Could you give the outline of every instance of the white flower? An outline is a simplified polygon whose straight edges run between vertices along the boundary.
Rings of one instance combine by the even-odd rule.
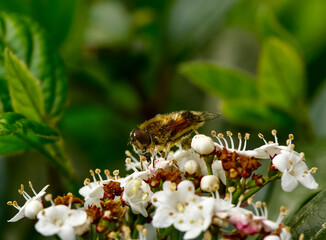
[[[198,153],[202,155],[207,155],[211,153],[215,150],[215,148],[213,140],[209,137],[205,135],[201,134],[197,134],[199,135],[196,135],[192,138],[191,147]]]
[[[123,200],[128,204],[129,204],[134,214],[141,214],[145,217],[149,216],[148,215],[148,211],[147,213],[146,208],[147,207],[153,193],[152,192],[149,185],[142,179],[138,177],[134,178],[132,176],[128,176],[121,184],[121,187],[124,187],[124,191],[122,197]]]
[[[58,205],[56,206],[52,206],[45,209],[38,213],[37,217],[38,221],[35,226],[36,230],[40,233],[45,236],[50,236],[56,234],[63,240],[75,240],[75,232],[74,228],[82,225],[86,222],[87,218],[87,213],[83,210],[79,210],[71,209],[64,205]]]
[[[103,185],[108,183],[110,181],[114,181],[111,179],[109,179],[109,173],[106,169],[105,173],[108,179],[104,180],[103,180],[100,174],[100,170],[96,169],[94,174],[94,170],[90,170],[90,173],[93,179],[93,182],[89,182],[91,181],[87,178],[86,180],[85,178],[84,185],[86,185],[79,190],[79,194],[83,196],[85,201],[84,206],[86,208],[87,208],[93,204],[98,205],[96,206],[101,207],[100,204],[100,199],[103,198],[104,192]],[[98,174],[99,180],[96,179],[95,174],[96,172],[97,176]]]
[[[200,175],[201,171],[199,164],[194,160],[188,160],[184,165],[184,172],[188,173],[188,174],[192,175],[194,174],[196,176]]]
[[[193,160],[197,162],[198,163],[200,167],[200,171],[202,175],[206,175],[208,174],[207,167],[203,158],[201,158],[199,154],[195,152],[191,147],[190,149],[186,150],[179,150],[175,152],[172,158],[175,160],[177,164],[180,171],[185,172],[184,166],[189,160]]]
[[[223,168],[222,163],[220,160],[216,160],[212,163],[211,167],[212,167],[213,176],[214,175],[220,178],[220,179],[225,186],[226,184],[226,174]]]
[[[50,186],[46,185],[39,193],[36,193],[30,181],[29,185],[32,190],[34,194],[35,195],[31,197],[28,193],[24,191],[24,187],[23,184],[20,190],[19,188],[19,191],[26,201],[24,205],[21,207],[18,205],[16,201],[12,202],[8,202],[8,205],[13,205],[16,209],[20,210],[19,211],[14,217],[7,221],[10,222],[15,222],[25,217],[32,219],[36,219],[35,218],[39,211],[43,209],[43,207],[41,201],[42,196],[46,194],[45,190]]]
[[[281,180],[281,185],[283,190],[287,192],[293,191],[297,186],[299,181],[305,188],[313,189],[317,189],[318,185],[311,174],[311,170],[307,170],[309,169],[303,160],[303,156],[296,152],[292,150],[291,152],[287,151],[283,151],[279,154],[273,158],[273,164],[279,171],[283,172]]]
[[[152,223],[155,228],[166,228],[173,224],[177,230],[185,232],[184,239],[196,238],[198,236],[210,226],[211,222],[214,204],[214,198],[200,197],[194,194],[194,186],[190,181],[185,180],[180,183],[176,191],[176,184],[166,181],[163,185],[163,191],[160,191],[153,194],[152,198],[152,202],[156,209],[154,214]]]

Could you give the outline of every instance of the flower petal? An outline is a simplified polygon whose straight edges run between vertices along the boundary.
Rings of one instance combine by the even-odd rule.
[[[61,227],[59,232],[57,233],[59,237],[63,240],[73,240],[75,239],[75,235],[73,227],[68,225],[65,225]]]
[[[294,175],[289,174],[287,170],[286,169],[283,173],[281,180],[281,185],[283,190],[287,192],[291,192],[292,191],[297,187],[298,183],[297,179],[293,176]]]

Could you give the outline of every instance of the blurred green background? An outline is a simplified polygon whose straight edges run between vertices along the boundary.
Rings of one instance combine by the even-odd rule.
[[[308,167],[318,166],[319,170],[315,176],[321,187],[325,185],[326,137],[326,14],[326,2],[322,0],[307,1],[303,0],[272,0],[268,1],[250,0],[168,0],[164,1],[98,0],[47,0],[12,1],[0,1],[0,11],[20,17],[27,17],[40,25],[54,52],[59,54],[63,60],[68,80],[68,95],[64,110],[56,125],[64,139],[65,149],[75,169],[81,188],[84,178],[89,177],[88,170],[97,168],[113,170],[119,168],[124,175],[125,149],[132,149],[129,143],[129,132],[139,124],[157,114],[180,110],[191,110],[221,112],[223,116],[207,124],[200,132],[209,134],[212,129],[223,132],[230,130],[234,132],[251,133],[250,147],[258,147],[262,142],[256,135],[261,131],[268,140],[272,140],[271,129],[278,129],[279,142],[285,143],[288,134],[293,132],[298,152],[305,151]],[[0,212],[0,239],[43,239],[34,229],[33,222],[23,218],[19,223],[6,223],[17,211],[5,205],[8,200],[16,200],[22,205],[23,199],[17,192],[21,182],[26,185],[30,179],[37,191],[47,184],[52,184],[48,191],[55,195],[67,192],[60,175],[44,156],[34,150],[24,151],[24,146],[18,151],[3,151],[4,155],[0,159],[0,198],[2,205]],[[314,192],[300,187],[292,193],[284,193],[277,184],[259,195],[269,203],[271,215],[277,217],[280,204],[285,205],[289,211],[294,211],[305,197]],[[0,112],[4,111],[0,101]]]

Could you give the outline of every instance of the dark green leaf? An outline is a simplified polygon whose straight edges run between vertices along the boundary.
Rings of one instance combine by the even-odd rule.
[[[298,211],[294,216],[288,223],[291,228],[292,238],[295,239],[299,239],[300,234],[303,233],[305,239],[318,240],[324,240],[326,237],[326,230],[325,226],[326,222],[326,189],[324,189],[310,201],[298,210]]]
[[[271,38],[264,42],[261,55],[260,56],[258,71],[258,78],[260,97],[267,103],[276,107],[292,113],[296,112],[297,107],[302,101],[304,97],[305,89],[304,67],[300,57],[297,53],[291,46],[280,40],[275,38]]]
[[[207,62],[195,62],[191,63],[185,63],[181,65],[180,72],[198,86],[204,90],[216,96],[225,100],[240,99],[256,99],[258,96],[258,92],[256,87],[254,78],[244,73],[234,70],[229,69]]]
[[[310,107],[310,113],[311,119],[315,133],[318,137],[325,137],[326,135],[326,123],[325,125],[326,119],[326,109],[325,105],[326,101],[326,81],[322,86],[320,86],[318,91]]]
[[[16,113],[4,113],[0,115],[0,137],[5,136],[11,135],[16,133],[21,129],[31,132],[36,135],[43,138],[56,138],[59,136],[57,132],[46,125],[42,123],[39,123],[35,121],[26,119],[23,115]]]
[[[223,112],[227,118],[231,121],[243,126],[248,126],[258,128],[264,128],[268,129],[278,127],[289,127],[293,126],[294,122],[292,118],[285,113],[279,110],[271,108],[264,104],[253,100],[240,100],[238,101],[224,101],[222,108]]]
[[[16,56],[12,54],[8,48],[5,51],[5,63],[6,77],[10,94],[13,107],[16,113],[20,113],[32,120],[41,121],[44,115],[44,102],[42,92],[39,86],[40,83],[34,77],[29,71],[24,63],[19,60]]]

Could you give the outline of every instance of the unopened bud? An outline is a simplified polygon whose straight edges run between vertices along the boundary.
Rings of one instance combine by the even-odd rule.
[[[198,176],[201,172],[201,170],[199,164],[194,160],[189,160],[185,163],[184,168],[184,172],[186,172],[190,174],[191,175],[195,174],[195,176]]]
[[[213,152],[215,148],[213,140],[205,135],[201,134],[194,136],[191,143],[191,147],[198,153],[202,155],[207,155]]]
[[[207,175],[205,176],[201,179],[200,186],[202,190],[203,191],[207,192],[211,192],[215,187],[216,189],[216,185],[219,185],[219,178],[217,176],[213,175]]]
[[[32,201],[26,205],[25,210],[24,212],[26,217],[30,219],[36,219],[37,214],[43,209],[43,206],[41,202],[37,200],[34,200]]]

